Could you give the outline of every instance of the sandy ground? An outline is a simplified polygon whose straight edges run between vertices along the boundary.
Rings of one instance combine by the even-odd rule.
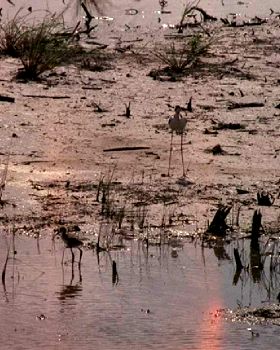
[[[279,20],[275,19],[260,26],[236,28],[225,28],[220,22],[209,26],[209,30],[215,30],[217,37],[207,56],[203,58],[197,70],[175,82],[155,80],[147,75],[151,70],[164,66],[152,54],[155,42],[160,40],[162,45],[171,41],[161,31],[150,33],[138,31],[134,28],[126,33],[111,33],[106,39],[101,32],[94,33],[97,41],[109,44],[102,54],[111,56],[106,70],[98,72],[81,69],[73,65],[56,69],[56,75],[47,75],[41,82],[21,83],[13,79],[20,64],[16,59],[2,57],[0,63],[0,95],[15,97],[15,103],[0,102],[0,138],[1,169],[3,174],[10,153],[6,186],[1,199],[7,201],[1,211],[2,224],[20,227],[27,231],[37,229],[51,229],[60,222],[73,223],[88,231],[97,232],[101,205],[96,199],[97,187],[101,177],[115,181],[113,200],[116,207],[125,207],[127,218],[143,204],[147,213],[145,224],[159,224],[170,219],[186,232],[204,229],[215,211],[219,203],[233,205],[232,218],[241,205],[240,222],[242,229],[249,228],[253,212],[257,207],[256,195],[258,191],[267,190],[275,197],[274,206],[261,208],[265,224],[276,223],[279,218],[280,150],[279,110],[275,107],[279,102],[279,72],[280,58],[278,46],[279,30]],[[179,136],[175,137],[175,148],[172,160],[172,175],[167,177],[170,138],[168,127],[168,118],[173,115],[175,105],[185,106],[192,96],[193,113],[185,113],[188,120],[184,149],[187,177],[182,179]],[[264,107],[228,109],[232,102],[264,102]],[[219,123],[241,123],[245,128],[235,130],[223,129],[216,130]],[[115,147],[149,147],[143,150],[117,151],[103,151]],[[226,154],[214,155],[206,151],[219,143]],[[124,117],[125,105],[131,102],[131,118]],[[130,44],[132,50],[115,51],[117,44],[122,47]],[[99,113],[96,109],[96,102],[104,111]],[[95,47],[88,41],[88,47]]]

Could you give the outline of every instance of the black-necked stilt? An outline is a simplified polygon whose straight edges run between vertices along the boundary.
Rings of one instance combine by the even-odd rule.
[[[69,248],[71,250],[72,258],[72,264],[74,261],[74,255],[73,248],[75,248],[79,249],[80,253],[79,265],[81,263],[82,255],[83,253],[81,247],[83,244],[83,242],[75,237],[72,237],[67,234],[67,230],[66,227],[62,226],[58,229],[58,230],[56,234],[60,236],[62,239],[65,245],[65,248]],[[63,251],[62,262],[61,262],[63,265],[64,255],[64,249]]]
[[[171,135],[170,150],[169,159],[168,176],[170,175],[171,159],[172,154],[173,138],[173,132],[176,132],[176,134],[181,135],[181,155],[183,170],[183,177],[186,177],[184,164],[183,149],[183,137],[186,127],[187,123],[187,119],[181,116],[181,108],[178,104],[175,108],[175,112],[174,116],[170,118],[168,123],[171,130]]]

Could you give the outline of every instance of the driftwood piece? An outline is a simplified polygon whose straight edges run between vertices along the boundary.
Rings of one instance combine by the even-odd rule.
[[[43,98],[60,99],[70,99],[71,97],[67,95],[40,95],[26,94],[22,94],[23,97],[36,98]]]
[[[229,106],[228,107],[229,110],[241,108],[247,108],[260,107],[264,107],[265,104],[261,102],[230,102]]]
[[[217,21],[217,18],[208,14],[205,10],[199,7],[195,6],[191,9],[194,11],[200,12],[203,18],[203,22],[210,21]]]
[[[229,213],[231,209],[231,206],[227,206],[221,205],[216,212],[207,230],[207,233],[210,233],[216,236],[225,236],[226,232],[227,231],[229,227],[226,223],[226,218]]]
[[[215,146],[211,148],[208,148],[204,151],[207,153],[212,153],[214,155],[225,155],[227,152],[223,150],[220,144],[219,144],[215,145]],[[208,132],[209,134],[209,131]]]
[[[221,144],[218,144],[212,148],[212,151],[213,155],[221,155],[225,154],[225,152],[220,145]]]
[[[241,188],[236,188],[237,194],[243,195],[244,194],[248,194],[251,192],[249,190]]]
[[[237,23],[236,19],[232,18],[234,19],[229,20],[226,18],[220,18],[221,22],[228,27],[237,27],[252,26],[256,26],[261,25],[265,23],[267,23],[267,19],[263,19],[259,17],[255,16],[255,17],[247,21],[244,21],[240,23]]]
[[[269,193],[264,191],[257,193],[257,201],[259,206],[272,206],[274,202],[275,198]]]
[[[127,51],[131,50],[133,47],[133,45],[129,44],[127,45],[125,45],[121,47],[121,46],[116,47],[115,49],[117,52],[124,53]]]
[[[15,102],[15,98],[13,97],[6,96],[2,95],[0,95],[0,101],[3,102],[8,102],[13,103]]]
[[[204,134],[211,135],[218,135],[218,132],[216,131],[209,130],[207,127],[204,131]]]
[[[150,147],[142,146],[128,146],[126,147],[119,147],[107,149],[104,149],[103,152],[114,152],[129,151],[146,150],[150,149]]]
[[[229,123],[219,122],[217,126],[213,126],[213,129],[218,130],[222,130],[227,129],[232,130],[245,129],[245,125],[244,125],[240,123]]]
[[[189,26],[195,27],[200,26],[210,37],[210,34],[202,27],[200,22],[196,19],[196,14],[193,14],[194,11],[199,12],[202,16],[202,22],[213,21],[217,21],[217,18],[208,14],[205,10],[197,6],[191,6],[191,7],[188,11],[187,15],[186,16],[184,15],[181,20],[179,24],[176,25],[176,28],[178,28],[178,33],[181,34],[183,33],[183,29]],[[194,23],[185,22],[184,24],[185,17],[190,17],[194,18]]]
[[[85,90],[102,90],[102,87],[94,86],[82,86],[82,89]]]

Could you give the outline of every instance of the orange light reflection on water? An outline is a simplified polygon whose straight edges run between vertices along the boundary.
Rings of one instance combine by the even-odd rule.
[[[217,300],[213,300],[209,306],[205,311],[204,316],[201,321],[201,325],[199,329],[199,333],[197,337],[198,345],[198,349],[205,349],[218,350],[223,349],[222,338],[223,340],[223,332],[224,332],[220,316],[219,310],[223,308],[223,300],[215,299]]]

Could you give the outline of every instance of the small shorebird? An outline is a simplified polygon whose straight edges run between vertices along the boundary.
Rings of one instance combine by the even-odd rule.
[[[83,244],[84,243],[80,240],[74,237],[69,236],[65,227],[63,226],[61,226],[56,234],[57,235],[59,235],[62,239],[65,245],[65,248],[70,248],[72,256],[72,263],[74,263],[74,255],[73,248],[75,248],[79,249],[80,253],[79,265],[81,263],[82,255],[83,253],[81,248],[80,248]],[[64,256],[64,248],[63,253],[62,260],[61,264],[63,264]]]
[[[187,119],[181,116],[181,108],[178,104],[175,108],[175,112],[174,116],[169,119],[168,123],[171,130],[171,135],[170,150],[169,159],[168,176],[170,176],[171,159],[172,155],[173,147],[173,133],[176,132],[176,134],[181,135],[181,155],[183,171],[183,177],[186,177],[184,164],[183,147],[183,138],[185,131],[187,123]]]

